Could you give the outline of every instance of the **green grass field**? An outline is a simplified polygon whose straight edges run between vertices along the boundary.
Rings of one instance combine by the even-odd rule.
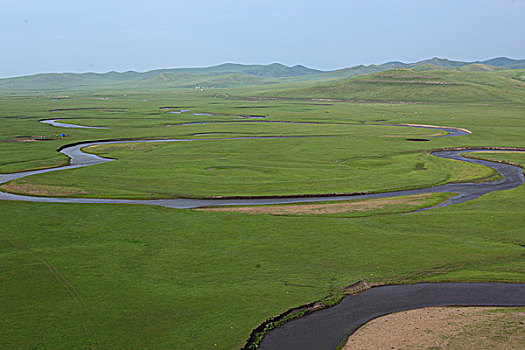
[[[421,187],[455,181],[483,179],[495,175],[491,169],[473,164],[441,159],[422,152],[406,153],[417,146],[407,147],[405,138],[396,138],[397,143],[384,136],[390,132],[380,127],[356,126],[340,137],[319,137],[295,139],[255,140],[216,140],[188,142],[91,146],[89,150],[97,154],[118,159],[118,161],[91,167],[39,175],[11,182],[3,187],[11,192],[24,193],[24,189],[30,190],[32,194],[58,195],[53,189],[63,189],[68,196],[122,198],[153,198],[278,195],[332,193],[373,192]],[[315,127],[310,127],[315,134]]]
[[[0,323],[2,348],[41,349],[239,349],[253,328],[268,318],[292,307],[342,293],[338,288],[363,280],[375,283],[407,283],[423,281],[525,281],[525,233],[523,229],[525,187],[510,190],[493,192],[471,202],[415,213],[406,212],[446,199],[448,195],[433,195],[422,201],[399,202],[341,213],[263,214],[223,211],[181,210],[139,205],[97,205],[0,202],[0,294],[2,301]],[[0,173],[5,173],[67,164],[67,158],[55,151],[61,146],[80,141],[128,138],[195,138],[198,142],[110,145],[95,147],[88,151],[119,159],[107,164],[34,176],[3,185],[12,192],[63,196],[140,198],[195,197],[373,191],[418,187],[453,181],[478,181],[495,178],[487,168],[432,157],[428,152],[442,147],[477,146],[522,147],[525,128],[523,88],[493,75],[499,72],[459,72],[466,86],[475,86],[475,79],[492,80],[496,98],[486,99],[481,94],[461,101],[455,88],[446,90],[439,101],[420,103],[361,103],[291,100],[258,100],[245,97],[269,95],[268,87],[239,89],[186,90],[75,92],[8,95],[0,100]],[[432,131],[371,124],[416,123],[468,128],[472,135],[437,139]],[[65,129],[38,123],[38,119],[67,118],[66,123],[110,127],[112,129]],[[215,137],[280,135],[315,136],[297,139],[216,141]],[[508,153],[478,153],[474,156],[525,164],[525,155]],[[243,123],[240,115],[262,115],[271,121],[305,121],[325,124]],[[226,122],[206,125],[164,125],[210,121]],[[178,115],[162,107],[191,110]],[[409,142],[405,138],[429,138],[428,142]],[[443,81],[453,79],[444,73],[437,73]],[[362,99],[374,100],[374,90]],[[214,113],[207,117],[191,113]]]

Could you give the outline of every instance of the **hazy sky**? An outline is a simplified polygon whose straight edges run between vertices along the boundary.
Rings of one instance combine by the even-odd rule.
[[[331,69],[396,60],[411,62],[436,56],[460,60],[481,60],[499,56],[525,59],[525,0],[391,0],[329,0],[321,1],[299,0],[144,0],[0,0],[0,77],[4,77],[42,72],[97,72],[134,70],[141,71],[159,68],[206,66],[228,62],[265,64],[275,62],[291,65],[300,64],[319,69]]]

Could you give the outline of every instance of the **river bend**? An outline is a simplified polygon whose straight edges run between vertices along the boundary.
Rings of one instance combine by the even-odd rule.
[[[20,195],[4,192],[0,192],[0,200],[60,203],[112,203],[153,205],[183,209],[211,206],[244,205],[256,205],[335,201],[403,196],[427,193],[456,193],[455,196],[436,206],[445,206],[463,202],[477,198],[492,191],[507,190],[517,187],[525,182],[521,167],[508,164],[476,159],[466,158],[463,154],[477,151],[477,149],[432,152],[433,155],[441,158],[452,159],[484,165],[494,169],[500,173],[503,178],[496,181],[480,183],[452,183],[424,188],[376,193],[362,194],[268,197],[209,199],[186,199],[182,198],[145,200],[88,198],[67,198]],[[203,141],[226,142],[230,140],[257,139],[265,140],[281,138],[309,137],[307,136],[264,136],[260,137],[244,137],[201,139],[190,139],[132,140],[119,140],[84,142],[64,147],[59,151],[70,158],[70,165],[54,168],[44,169],[8,174],[0,174],[0,184],[33,175],[56,171],[60,171],[105,163],[115,160],[98,156],[82,151],[84,147],[107,144],[138,143],[167,142],[194,142]],[[429,126],[396,125],[404,127],[421,127],[442,130],[447,132],[446,137],[467,135],[467,132],[453,128]]]

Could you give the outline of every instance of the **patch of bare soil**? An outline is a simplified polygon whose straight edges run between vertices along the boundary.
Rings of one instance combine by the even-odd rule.
[[[92,151],[90,152],[95,152],[101,149],[105,152],[117,151],[120,150],[125,149],[133,151],[146,151],[153,150],[159,146],[154,144],[138,143],[125,143],[123,144],[117,144],[103,145],[105,144],[94,145],[86,147],[86,149]]]
[[[17,136],[11,139],[4,140],[0,140],[0,142],[31,142],[48,141],[53,140],[55,139],[44,135],[38,135],[36,136]]]
[[[249,109],[266,108],[270,108],[273,106],[238,106],[240,107],[235,107],[233,108],[245,109]]]
[[[287,215],[296,214],[301,214],[305,215],[312,214],[334,214],[345,213],[353,211],[365,211],[382,208],[393,205],[419,205],[427,203],[433,194],[420,194],[418,195],[403,197],[381,198],[349,202],[331,203],[302,204],[284,205],[252,206],[228,207],[200,208],[194,210],[230,212],[236,212],[252,214]]]
[[[403,84],[414,84],[435,85],[462,85],[456,82],[440,81],[435,81],[413,80],[391,79],[361,79],[360,82],[369,83],[382,83]]]
[[[2,185],[0,188],[5,191],[13,193],[19,193],[31,195],[48,196],[67,196],[79,194],[88,194],[89,192],[80,189],[67,187],[48,185],[37,185],[28,183],[24,180],[19,180]]]
[[[481,307],[432,307],[406,311],[390,314],[373,320],[363,326],[350,336],[343,350],[384,349],[452,349],[456,350],[471,349],[493,349],[502,350],[525,349],[525,308]]]
[[[402,138],[407,138],[415,136],[413,135],[383,135],[379,137],[385,137]],[[446,134],[446,132],[441,130],[429,135],[425,135],[425,137],[433,137],[442,136]]]
[[[110,111],[115,110],[126,111],[130,110],[128,108],[110,107],[85,107],[81,108],[65,108],[48,110],[48,112],[52,112],[71,111],[92,110],[101,110],[106,111],[104,110]]]
[[[404,123],[405,124],[400,124],[398,125],[414,126],[418,127],[437,128],[445,128],[459,130],[465,132],[469,134],[472,134],[472,131],[468,129],[455,127],[444,126],[440,126],[424,124],[420,124]]]
[[[504,150],[482,150],[480,151],[472,152],[472,154],[483,153],[523,153],[522,151]]]

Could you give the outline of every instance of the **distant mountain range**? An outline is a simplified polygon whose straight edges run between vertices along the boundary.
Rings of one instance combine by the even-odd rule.
[[[426,70],[490,71],[517,69],[525,69],[525,59],[517,60],[504,57],[500,57],[482,61],[471,62],[455,61],[434,57],[434,58],[412,63],[406,63],[394,61],[378,65],[361,65],[348,68],[330,71],[323,71],[309,68],[299,65],[291,67],[276,63],[265,65],[248,65],[228,63],[210,67],[198,68],[184,68],[160,69],[144,72],[129,71],[120,73],[114,71],[106,73],[60,73],[38,74],[4,79],[0,79],[0,91],[8,92],[27,91],[51,91],[106,88],[125,89],[186,88],[220,88],[253,85],[273,84],[277,83],[335,78],[342,78],[375,73],[398,68],[409,68],[417,71]]]
[[[336,77],[349,77],[353,76],[380,72],[391,69],[402,68],[408,68],[416,70],[447,69],[470,71],[489,71],[507,69],[521,69],[525,68],[525,59],[517,60],[504,57],[500,57],[482,61],[471,62],[455,61],[434,57],[434,58],[412,63],[405,63],[397,61],[388,62],[380,65],[369,65],[367,66],[361,65],[334,71],[325,72],[326,75]]]

